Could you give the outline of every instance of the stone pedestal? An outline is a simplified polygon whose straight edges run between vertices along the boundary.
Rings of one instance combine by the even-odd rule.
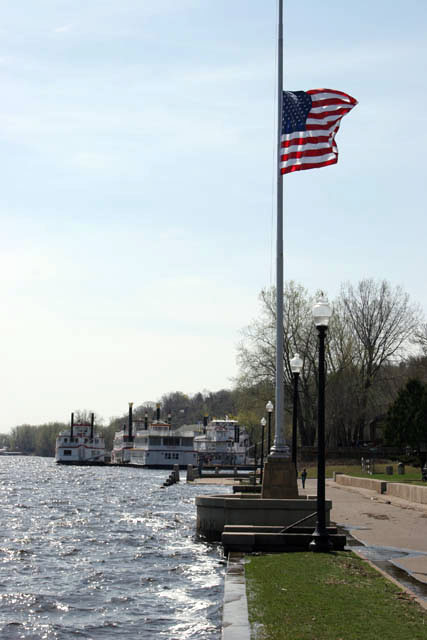
[[[213,495],[197,496],[195,500],[197,509],[197,532],[211,541],[220,541],[225,525],[246,525],[262,527],[276,526],[281,528],[289,526],[304,520],[304,526],[310,526],[314,529],[316,522],[317,499],[303,496],[297,499],[262,499],[259,494],[224,494],[220,495]],[[330,500],[326,500],[326,526],[330,524],[330,512],[332,504]]]
[[[269,456],[264,467],[262,491],[262,499],[298,499],[298,494],[297,481],[295,465],[290,458],[277,457],[273,456]]]

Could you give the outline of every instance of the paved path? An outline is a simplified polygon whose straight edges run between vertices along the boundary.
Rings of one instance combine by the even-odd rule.
[[[417,504],[402,500],[383,496],[372,491],[358,489],[357,491],[337,485],[332,481],[327,481],[326,495],[333,503],[331,515],[333,521],[344,525],[351,530],[353,537],[368,545],[377,545],[395,547],[427,552],[427,505]],[[315,493],[315,481],[312,481],[313,487]]]
[[[376,492],[358,488],[338,486],[333,480],[327,480],[326,497],[332,500],[331,518],[334,522],[346,526],[353,537],[369,546],[390,547],[399,549],[425,553],[425,555],[404,555],[391,559],[392,563],[404,570],[419,582],[427,583],[427,505],[419,504],[388,496],[382,496]],[[316,480],[309,480],[306,485],[305,493],[316,494]]]

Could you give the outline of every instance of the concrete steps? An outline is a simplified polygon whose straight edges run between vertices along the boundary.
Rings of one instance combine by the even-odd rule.
[[[249,553],[262,551],[267,552],[307,551],[312,538],[314,527],[293,527],[288,531],[283,527],[274,526],[226,525],[222,534],[221,539],[225,554],[232,552],[244,552]],[[336,527],[327,527],[327,531],[332,544],[333,550],[343,550],[346,544],[346,536],[338,533]]]

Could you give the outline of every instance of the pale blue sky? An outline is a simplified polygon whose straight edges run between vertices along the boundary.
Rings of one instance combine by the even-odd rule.
[[[240,330],[257,315],[259,289],[272,283],[272,233],[275,96],[276,0],[29,0],[1,3],[0,50],[0,122],[1,224],[0,281],[3,309],[0,319],[2,404],[0,432],[20,423],[68,418],[70,411],[90,407],[105,418],[125,412],[128,401],[157,400],[164,392],[227,388],[236,374],[235,355]],[[367,275],[401,285],[426,312],[424,160],[427,53],[426,34],[427,3],[423,0],[360,2],[285,2],[285,89],[296,90],[324,87],[347,91],[360,103],[343,122],[337,139],[340,155],[338,166],[290,175],[285,177],[285,277],[295,279],[312,291],[322,288],[333,298],[344,280],[355,282]]]

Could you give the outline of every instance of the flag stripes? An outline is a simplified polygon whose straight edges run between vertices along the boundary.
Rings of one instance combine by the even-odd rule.
[[[326,89],[318,89],[305,92],[283,92],[283,116],[281,142],[280,171],[283,174],[295,171],[326,166],[336,163],[338,158],[338,151],[335,141],[335,136],[339,129],[341,119],[357,104],[356,100],[347,94],[339,91]]]

